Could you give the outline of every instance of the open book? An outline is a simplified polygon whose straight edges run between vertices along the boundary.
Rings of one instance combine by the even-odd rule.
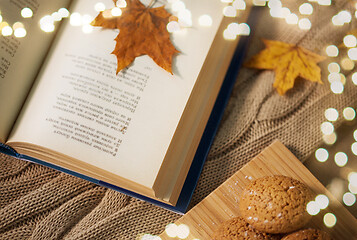
[[[71,0],[52,1],[44,0],[30,1],[32,6],[24,5],[23,1],[10,0],[0,6],[3,19],[12,22],[23,20],[28,34],[23,38],[0,36],[1,71],[0,86],[0,138],[3,148],[14,149],[17,157],[48,164],[53,167],[91,179],[108,186],[117,187],[150,199],[172,206],[176,205],[195,154],[238,42],[223,39],[223,31],[229,22],[236,19],[223,19],[222,10],[226,5],[217,0],[185,1],[186,7],[191,13],[192,26],[171,34],[171,40],[180,53],[175,56],[173,63],[173,75],[160,68],[147,56],[137,57],[130,67],[116,74],[116,57],[112,54],[115,44],[114,40],[119,31],[102,29],[95,26],[89,34],[68,19],[63,21],[55,33],[46,33],[41,30],[38,23],[43,16],[57,11],[62,7],[66,7],[72,13],[93,18],[98,14],[94,7],[98,0]],[[32,7],[34,15],[29,19],[21,19],[20,12],[23,7]],[[201,26],[198,22],[198,17],[206,14],[212,18],[211,26]],[[102,0],[107,9],[113,7],[113,0]],[[241,18],[246,19],[247,10]],[[146,5],[151,1],[141,1]]]

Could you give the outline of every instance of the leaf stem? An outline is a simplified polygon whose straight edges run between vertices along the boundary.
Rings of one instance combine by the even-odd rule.
[[[147,8],[149,8],[153,7],[153,5],[158,1],[156,0],[151,0]]]

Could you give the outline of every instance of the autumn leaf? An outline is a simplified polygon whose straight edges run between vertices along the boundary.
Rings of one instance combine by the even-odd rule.
[[[245,65],[247,67],[259,69],[275,70],[275,80],[273,85],[281,96],[288,90],[292,88],[297,77],[301,77],[307,80],[314,82],[322,83],[321,78],[321,70],[316,63],[323,61],[326,58],[299,46],[278,41],[269,40],[263,39],[266,48],[250,59]]]
[[[173,45],[170,40],[170,35],[166,29],[166,26],[172,15],[165,10],[164,6],[155,8],[147,7],[138,0],[126,0],[127,6],[122,9],[122,15],[117,17],[110,16],[106,17],[105,12],[100,12],[90,25],[99,26],[108,29],[119,29],[120,31],[117,37],[115,38],[116,44],[115,48],[112,53],[117,56],[117,73],[131,64],[137,56],[148,55],[161,67],[172,74],[172,61],[173,55],[179,52]],[[113,0],[114,4],[116,4],[117,0]]]

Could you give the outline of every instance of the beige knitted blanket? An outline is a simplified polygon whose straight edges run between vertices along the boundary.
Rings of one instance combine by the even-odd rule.
[[[142,233],[158,234],[162,232],[167,224],[177,219],[181,216],[147,203],[42,166],[19,160],[0,154],[0,239],[134,239]],[[206,162],[191,204],[191,208],[200,201],[274,140],[279,139],[303,162],[321,143],[322,135],[320,129],[321,123],[325,121],[324,110],[332,106],[341,113],[345,106],[357,108],[357,87],[351,81],[351,72],[345,72],[347,80],[343,94],[332,94],[327,77],[327,64],[332,61],[341,61],[341,57],[333,59],[329,58],[321,64],[324,85],[318,84],[298,79],[295,88],[282,97],[271,87],[274,80],[274,71],[260,71],[242,68],[238,78],[215,140]],[[310,18],[313,27],[309,30],[300,30],[297,25],[287,25],[284,19],[271,18],[267,7],[258,24],[248,53],[249,57],[264,48],[260,38],[273,39],[297,44],[325,56],[325,47],[332,44],[339,45],[344,35],[352,25],[350,24],[338,27],[332,25],[331,18],[343,9],[349,9],[354,14],[353,6],[349,6],[349,1],[332,1],[332,6],[319,6],[314,3],[314,13]],[[298,13],[298,8],[303,1],[283,1],[283,6],[289,7],[291,12]],[[340,117],[336,125],[342,122]]]

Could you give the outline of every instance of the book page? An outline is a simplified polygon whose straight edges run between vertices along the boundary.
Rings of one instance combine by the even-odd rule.
[[[0,140],[5,141],[21,107],[39,70],[40,66],[52,40],[54,33],[46,33],[40,29],[39,21],[44,16],[57,11],[61,8],[68,6],[69,0],[64,0],[60,1],[54,0],[2,0],[0,5],[2,21],[0,29],[7,25],[12,29],[13,33],[9,36],[4,36],[0,34],[0,111]],[[32,10],[32,17],[24,18],[21,14],[22,9],[26,7]],[[26,30],[25,36],[19,37],[18,31],[14,32],[14,28],[19,26]]]
[[[193,26],[172,34],[172,42],[181,53],[174,58],[173,76],[158,66],[147,56],[138,57],[130,67],[116,75],[116,57],[111,54],[115,46],[115,39],[119,31],[96,28],[90,33],[83,33],[81,26],[73,26],[69,23],[65,24],[63,30],[58,37],[52,52],[27,105],[11,137],[10,142],[29,142],[57,151],[145,186],[152,187],[169,145],[185,107],[215,35],[221,21],[223,4],[215,0],[204,1],[185,1],[187,9],[191,10]],[[82,15],[96,16],[94,6],[97,1],[91,0],[78,0],[72,11]],[[198,18],[204,14],[210,14],[214,20],[211,27],[203,27],[198,24]],[[111,8],[114,3],[110,0],[105,0],[106,8]],[[147,5],[149,1],[142,1]]]

